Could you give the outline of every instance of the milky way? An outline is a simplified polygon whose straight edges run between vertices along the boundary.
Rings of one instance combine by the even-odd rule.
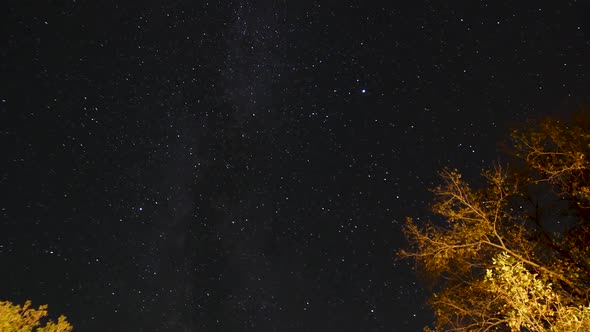
[[[67,4],[8,4],[2,45],[1,134],[8,145],[0,178],[3,201],[1,205],[0,264],[9,272],[0,274],[0,300],[49,304],[51,312],[66,314],[78,331],[179,331],[418,331],[433,318],[424,303],[428,290],[417,278],[410,262],[395,260],[395,252],[406,245],[399,229],[406,215],[426,219],[437,170],[445,167],[458,168],[476,182],[481,169],[502,158],[502,142],[511,127],[545,115],[559,116],[588,104],[589,39],[582,8],[574,2],[560,2],[552,7],[501,2],[472,2],[464,6],[426,2],[407,5],[363,2],[267,1],[192,2],[180,0],[163,3],[71,2]]]

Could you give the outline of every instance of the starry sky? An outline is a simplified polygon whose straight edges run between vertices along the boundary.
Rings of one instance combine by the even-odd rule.
[[[543,116],[578,110],[589,102],[590,34],[584,9],[577,1],[537,2],[491,1],[285,1],[175,1],[23,1],[9,0],[2,14],[0,49],[0,133],[5,144],[0,172],[0,299],[50,305],[50,313],[64,313],[79,331],[418,331],[433,319],[424,302],[429,290],[416,279],[411,262],[395,260],[395,252],[407,245],[399,229],[408,215],[426,219],[437,170],[446,166],[461,169],[471,180],[500,157],[500,143],[513,126]]]

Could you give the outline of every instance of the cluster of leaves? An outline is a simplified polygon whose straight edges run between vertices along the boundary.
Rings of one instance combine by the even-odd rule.
[[[508,325],[512,331],[521,331],[525,329],[529,331],[590,331],[590,305],[578,307],[566,304],[559,292],[554,291],[550,280],[543,280],[538,274],[533,274],[525,268],[524,264],[504,253],[493,259],[494,267],[487,270],[485,280],[489,286],[490,292],[497,296],[492,299],[498,302],[501,312],[499,312],[505,319],[495,321],[498,325],[503,324]]]
[[[434,197],[433,211],[441,220],[419,225],[409,218],[404,229],[411,248],[400,252],[400,256],[413,258],[422,274],[433,283],[434,293],[429,301],[436,315],[435,329],[442,331],[530,331],[587,331],[590,323],[588,307],[590,300],[590,118],[582,116],[570,124],[550,119],[531,129],[513,132],[514,151],[524,167],[516,168],[496,166],[482,173],[487,182],[483,188],[474,191],[457,170],[445,170],[440,173],[443,184],[433,189]],[[541,212],[543,208],[561,213],[557,218],[554,212],[550,218]]]
[[[72,325],[68,322],[65,316],[61,315],[56,322],[52,320],[47,320],[47,305],[42,305],[36,309],[31,306],[31,301],[26,301],[24,305],[22,306],[6,301],[0,301],[0,331],[5,332],[30,332],[34,331],[39,332],[71,332],[73,329]],[[42,323],[46,320],[45,324]]]

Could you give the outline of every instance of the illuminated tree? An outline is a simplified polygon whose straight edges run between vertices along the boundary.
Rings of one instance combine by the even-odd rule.
[[[408,217],[404,232],[410,244],[410,249],[401,251],[400,256],[414,259],[419,270],[433,285],[434,293],[429,300],[436,316],[435,329],[442,331],[590,331],[590,118],[582,115],[569,123],[552,120],[546,120],[526,131],[514,131],[512,135],[514,154],[523,167],[510,168],[497,166],[483,172],[487,184],[477,190],[473,189],[456,170],[441,171],[442,184],[434,189],[433,219],[421,226]]]
[[[7,301],[0,301],[0,332],[7,332],[69,332],[73,330],[73,328],[67,320],[65,316],[61,315],[55,323],[55,321],[46,319],[47,314],[47,305],[42,305],[37,309],[31,307],[31,301],[26,301],[22,307]],[[42,323],[46,320],[45,324]]]

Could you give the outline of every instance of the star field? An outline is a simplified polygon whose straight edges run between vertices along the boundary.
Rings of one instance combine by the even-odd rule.
[[[394,260],[395,252],[406,245],[399,228],[407,215],[427,218],[431,187],[436,184],[436,171],[446,166],[463,170],[471,179],[497,159],[510,127],[540,117],[574,111],[588,104],[590,39],[582,4],[573,1],[531,5],[501,1],[474,1],[457,4],[427,1],[404,5],[385,2],[256,1],[192,2],[188,1],[100,2],[78,1],[43,3],[10,2],[4,14],[1,47],[0,132],[6,144],[0,182],[3,200],[0,204],[0,300],[49,304],[50,313],[65,313],[77,331],[418,331],[433,318],[424,303],[428,289],[417,280],[410,262]]]

